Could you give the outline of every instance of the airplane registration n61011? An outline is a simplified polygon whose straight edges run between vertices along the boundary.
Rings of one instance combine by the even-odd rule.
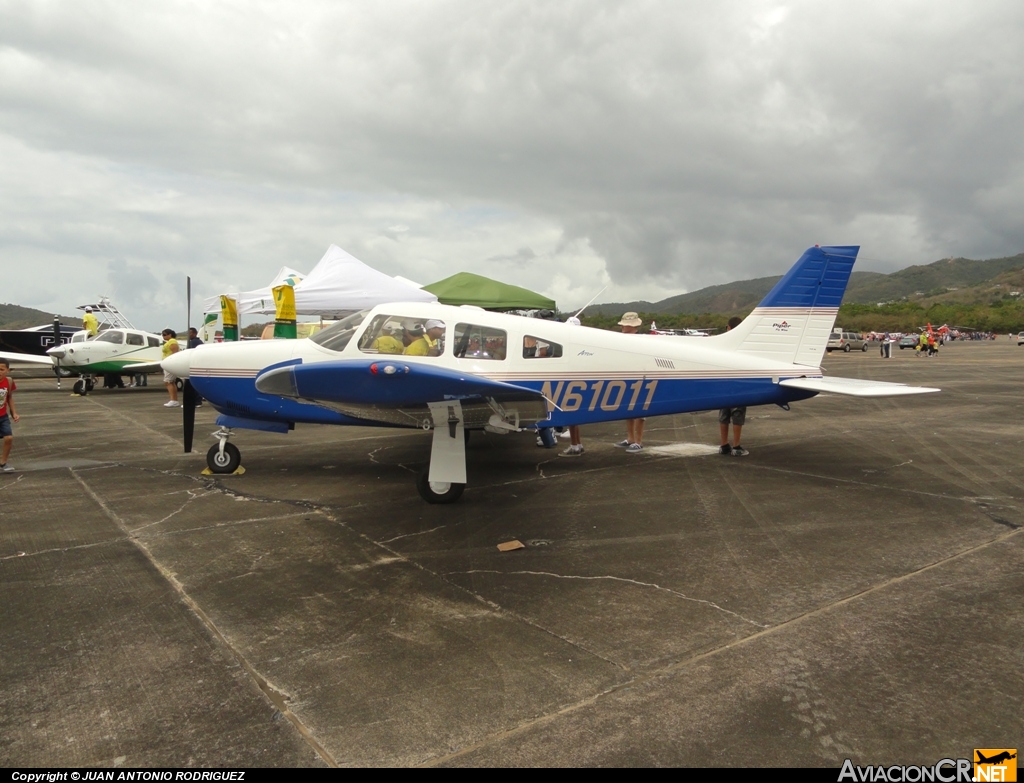
[[[463,307],[421,303],[389,303],[351,315],[309,339],[208,345],[175,354],[161,363],[165,370],[185,379],[219,411],[217,441],[206,456],[213,472],[233,472],[241,462],[240,451],[227,441],[235,427],[284,432],[301,423],[419,427],[433,432],[430,465],[417,479],[418,492],[431,503],[454,502],[466,484],[465,431],[475,429],[499,433],[731,407],[776,404],[784,407],[824,391],[857,396],[890,396],[939,390],[891,383],[824,377],[820,364],[859,249],[852,246],[814,247],[808,250],[740,325],[726,333],[696,339],[654,335],[638,336]]]

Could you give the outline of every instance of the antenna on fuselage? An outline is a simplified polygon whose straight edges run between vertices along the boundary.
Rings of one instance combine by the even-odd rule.
[[[572,317],[578,318],[581,313],[598,297],[607,289],[608,285],[606,285],[596,294],[578,311]]]

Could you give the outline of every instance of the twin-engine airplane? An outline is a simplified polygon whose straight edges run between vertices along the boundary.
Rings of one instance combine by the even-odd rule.
[[[480,429],[498,433],[715,409],[728,406],[787,405],[823,392],[872,397],[939,391],[899,384],[825,377],[820,365],[859,247],[816,247],[809,249],[749,316],[734,330],[698,340],[616,333],[581,326],[438,304],[390,303],[352,315],[308,339],[208,345],[177,353],[160,363],[166,371],[190,380],[196,391],[219,411],[217,441],[206,457],[214,473],[234,472],[242,460],[239,450],[227,441],[235,427],[286,433],[298,423],[398,426],[433,430],[430,464],[418,477],[417,488],[427,502],[448,503],[457,500],[466,485],[465,430]],[[186,417],[186,451],[191,449],[191,434]]]

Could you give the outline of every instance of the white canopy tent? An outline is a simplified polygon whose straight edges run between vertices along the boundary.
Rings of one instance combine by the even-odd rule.
[[[289,283],[295,286],[304,279],[305,275],[289,267],[283,266],[266,287],[246,292],[228,294],[237,301],[239,314],[251,311],[243,309],[243,302],[247,303],[247,306],[260,306],[265,302],[274,312],[274,307],[272,289],[280,285]],[[204,299],[204,313],[220,312],[220,299],[218,295]]]
[[[373,269],[335,245],[331,245],[321,260],[307,276],[295,285],[296,312],[300,315],[332,316],[343,312],[364,309],[388,302],[435,302],[436,296],[415,286],[388,276]],[[236,296],[239,314],[247,313],[274,314],[276,307],[269,287],[258,291],[242,293]],[[214,298],[212,307],[209,312],[219,310],[219,298]]]

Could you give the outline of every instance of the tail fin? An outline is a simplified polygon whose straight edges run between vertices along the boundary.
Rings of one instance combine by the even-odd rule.
[[[719,337],[736,350],[780,361],[816,367],[820,364],[859,250],[859,246],[816,246],[807,250],[744,321],[730,332]]]

